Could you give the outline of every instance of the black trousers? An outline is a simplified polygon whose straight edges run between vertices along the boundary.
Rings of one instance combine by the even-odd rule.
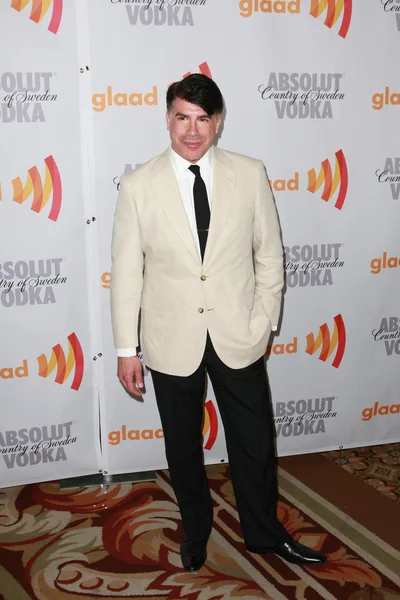
[[[211,533],[213,512],[211,499],[203,462],[202,431],[206,370],[211,380],[224,426],[232,481],[244,539],[247,546],[268,549],[290,538],[276,516],[277,492],[276,469],[273,436],[273,420],[270,405],[267,378],[263,358],[243,369],[231,369],[220,360],[208,335],[202,363],[194,373],[186,377],[165,374],[152,370],[152,377],[159,411],[164,432],[166,453],[172,484],[179,506],[186,538],[196,543],[205,543]]]

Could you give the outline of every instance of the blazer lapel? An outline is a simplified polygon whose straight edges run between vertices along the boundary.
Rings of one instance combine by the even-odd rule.
[[[158,158],[155,164],[153,170],[152,184],[158,198],[170,222],[190,253],[200,265],[201,260],[190,226],[182,200],[180,193],[179,188],[171,162],[168,149]]]
[[[206,266],[210,259],[212,254],[216,247],[229,212],[236,182],[236,177],[230,159],[222,151],[215,147],[213,147],[214,158],[212,203],[210,224],[207,242],[203,264]]]

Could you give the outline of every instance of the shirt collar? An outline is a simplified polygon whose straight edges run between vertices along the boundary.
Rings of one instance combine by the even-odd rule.
[[[183,175],[183,174],[192,164],[178,154],[170,146],[170,157],[177,176]],[[212,169],[213,151],[212,153],[212,146],[201,159],[196,163],[200,168],[203,173],[210,173]]]

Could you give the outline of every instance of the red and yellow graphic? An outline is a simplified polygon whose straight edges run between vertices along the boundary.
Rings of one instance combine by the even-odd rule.
[[[63,7],[63,0],[11,0],[11,7],[19,12],[21,12],[31,2],[32,4],[30,16],[29,18],[36,23],[38,23],[43,19],[52,4],[52,14],[48,29],[51,33],[57,34],[61,22]]]
[[[212,74],[207,62],[203,62],[198,66],[199,72],[199,73],[205,75],[211,79],[212,79]],[[191,75],[192,73],[193,72],[189,71],[182,76],[182,80],[183,79]],[[172,82],[168,84],[168,88],[174,83],[176,82]]]
[[[346,334],[344,322],[340,313],[334,317],[334,328],[333,335],[331,336],[328,325],[325,323],[320,327],[317,339],[315,339],[313,333],[307,334],[307,343],[306,352],[312,356],[322,346],[319,358],[320,360],[325,362],[332,354],[336,347],[336,353],[333,361],[331,365],[337,369],[340,365],[344,354],[346,343]]]
[[[47,378],[53,371],[57,367],[55,382],[63,385],[68,378],[74,366],[75,366],[74,376],[71,385],[71,389],[75,390],[79,390],[83,377],[84,369],[84,358],[82,348],[78,338],[75,333],[71,333],[68,337],[68,357],[66,358],[63,348],[59,343],[52,348],[52,353],[49,361],[47,361],[46,356],[43,354],[37,358],[39,366],[39,376]]]
[[[52,155],[44,159],[45,165],[45,179],[43,184],[41,176],[37,167],[35,166],[29,169],[25,186],[19,176],[11,181],[14,190],[13,201],[22,204],[33,194],[31,209],[37,213],[41,212],[47,204],[52,193],[51,209],[47,217],[53,221],[57,221],[60,211],[62,200],[62,186],[60,174],[56,163]]]
[[[343,16],[341,26],[339,30],[338,35],[344,38],[346,37],[349,29],[352,15],[352,0],[311,0],[310,15],[318,19],[327,8],[327,12],[324,24],[329,28],[332,28],[336,23],[343,12]]]
[[[214,404],[210,399],[205,404],[203,435],[204,441],[208,433],[208,438],[204,445],[204,450],[211,450],[216,440],[218,433],[218,416]]]
[[[334,206],[341,211],[346,198],[348,186],[348,172],[345,157],[342,150],[338,150],[335,154],[335,168],[334,175],[329,160],[325,159],[321,164],[320,172],[317,178],[315,169],[308,170],[308,191],[315,193],[324,183],[324,187],[321,198],[326,202],[330,200],[339,186],[338,194]]]
[[[211,79],[212,79],[212,74],[207,62],[204,62],[199,65],[199,73],[205,75]],[[187,72],[187,73],[183,75],[182,79],[187,77],[192,74],[191,72]]]

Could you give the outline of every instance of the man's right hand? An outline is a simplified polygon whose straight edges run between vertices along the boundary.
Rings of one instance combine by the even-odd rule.
[[[129,393],[137,397],[142,398],[142,394],[141,390],[144,386],[142,365],[138,356],[133,356],[131,357],[118,357],[118,371],[117,375],[121,383]]]

